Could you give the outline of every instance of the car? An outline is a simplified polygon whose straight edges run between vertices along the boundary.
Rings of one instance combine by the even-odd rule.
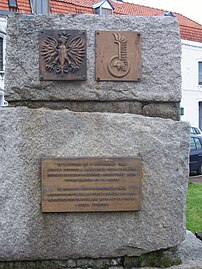
[[[191,135],[190,140],[190,147],[189,164],[189,171],[190,173],[195,172],[198,174],[202,174],[202,135],[198,135],[200,134],[196,135]]]
[[[202,133],[200,129],[196,127],[191,127],[191,134],[198,134],[196,135],[200,134],[201,136]]]

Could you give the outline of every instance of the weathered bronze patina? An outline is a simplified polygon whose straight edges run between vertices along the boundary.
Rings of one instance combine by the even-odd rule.
[[[96,31],[96,80],[117,81],[139,81],[141,78],[141,38],[140,33],[136,32],[112,31]]]
[[[87,73],[86,66],[86,31],[72,30],[46,30],[40,33],[40,80],[86,80]]]
[[[142,193],[141,189],[142,167],[140,158],[82,158],[74,159],[52,158],[44,158],[42,161],[42,212],[82,212],[105,211],[133,211],[140,210]]]

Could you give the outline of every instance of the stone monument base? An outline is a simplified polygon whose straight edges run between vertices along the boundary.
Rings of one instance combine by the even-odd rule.
[[[127,257],[91,259],[73,259],[63,260],[29,261],[7,262],[0,262],[0,269],[42,269],[87,269],[85,268],[94,269],[104,269],[102,268],[111,269],[116,269],[131,268],[136,269],[142,267],[146,269],[161,268],[184,269],[202,269],[202,242],[194,236],[191,232],[187,231],[186,238],[179,246],[178,249],[174,248],[153,252],[142,256],[136,257]]]
[[[1,127],[1,183],[0,198],[2,196],[0,222],[4,224],[0,234],[0,260],[4,261],[41,260],[60,260],[86,258],[100,258],[132,256],[139,256],[147,253],[177,246],[184,239],[185,231],[184,223],[186,202],[185,197],[188,175],[188,153],[189,125],[184,122],[180,122],[167,119],[155,118],[129,114],[105,113],[71,112],[67,110],[33,109],[20,107],[16,108],[2,108],[0,113]],[[43,157],[61,158],[104,157],[141,158],[142,166],[142,189],[143,193],[140,210],[124,212],[84,212],[42,213],[42,183],[41,166]]]

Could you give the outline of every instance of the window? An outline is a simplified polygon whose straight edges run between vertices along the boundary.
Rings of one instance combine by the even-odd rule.
[[[192,137],[190,141],[190,149],[202,149],[202,146],[200,140],[198,138],[194,138]]]
[[[5,67],[5,53],[6,39],[6,35],[5,33],[0,31],[0,81],[2,78],[2,74],[4,73]],[[1,88],[1,84],[0,86]]]
[[[49,0],[30,0],[31,7],[32,9],[32,13],[37,14],[45,14],[49,13],[50,8],[49,4]]]
[[[195,127],[191,127],[191,134],[201,134],[201,130],[199,128]]]
[[[111,15],[112,14],[112,10],[111,9],[101,8],[101,15]]]
[[[104,15],[109,15],[113,14],[114,7],[112,5],[109,0],[104,0],[100,2],[93,5],[94,11],[95,9],[95,14]]]
[[[195,138],[196,149],[201,149],[202,148],[201,145],[200,140],[197,138]]]
[[[0,37],[0,71],[3,71],[3,39],[4,38]]]
[[[9,7],[13,8],[17,8],[17,0],[8,0]]]
[[[202,62],[198,62],[198,85],[202,85]]]
[[[18,0],[8,0],[9,10],[15,12],[18,10],[17,1]]]

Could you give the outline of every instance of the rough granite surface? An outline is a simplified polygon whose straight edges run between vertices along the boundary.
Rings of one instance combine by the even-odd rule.
[[[86,15],[66,15],[28,16],[17,14],[8,18],[7,37],[7,45],[5,87],[7,101],[16,100],[97,100],[103,101],[124,100],[128,100],[164,102],[180,102],[181,96],[181,43],[179,35],[179,26],[176,18],[165,16],[142,17],[126,16],[109,16]],[[44,29],[75,29],[87,31],[87,80],[82,82],[76,81],[72,82],[56,81],[39,81],[39,33]],[[141,33],[142,41],[142,78],[140,82],[97,82],[95,79],[95,30],[137,31]]]
[[[66,109],[77,112],[100,112],[121,113],[140,114],[146,116],[154,117],[167,118],[175,120],[180,120],[179,109],[180,103],[170,102],[154,102],[122,101],[71,101],[37,101],[9,101],[9,107],[26,106],[30,108],[39,108],[43,107],[58,110]]]
[[[146,117],[138,115],[105,113],[71,112],[65,109],[61,111],[42,108],[38,109],[29,109],[24,107],[14,108],[0,108],[0,180],[1,184],[0,193],[0,261],[16,260],[63,259],[88,257],[86,258],[133,256],[178,245],[185,238],[185,217],[186,191],[188,175],[188,161],[189,149],[188,145],[190,129],[188,123],[164,119]],[[108,157],[134,157],[141,156],[143,164],[143,188],[142,209],[137,212],[69,213],[41,213],[41,157],[89,157],[93,156]]]
[[[202,267],[202,241],[198,239],[197,239],[195,235],[189,231],[187,231],[186,234],[186,239],[180,244],[179,249],[177,252],[182,260],[182,264],[180,265],[169,267],[167,268],[176,269],[201,269]],[[157,267],[144,267],[144,269],[157,269]],[[134,268],[132,269],[140,269],[138,268],[132,267]]]

